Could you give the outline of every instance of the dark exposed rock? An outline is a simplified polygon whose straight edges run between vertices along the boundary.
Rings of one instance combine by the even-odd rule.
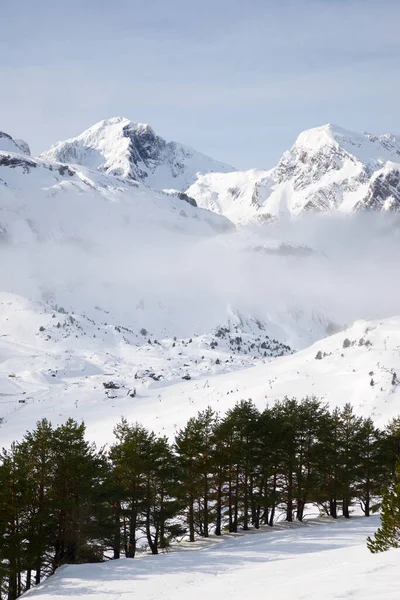
[[[194,207],[197,207],[197,204],[196,200],[185,193],[177,190],[172,190],[167,193],[170,195],[172,195],[183,201],[187,202],[189,204]]]
[[[355,205],[355,211],[366,210],[377,210],[400,211],[400,170],[395,168],[380,174],[371,181],[367,194],[364,199]]]
[[[24,173],[29,173],[31,169],[37,167],[37,163],[33,160],[17,156],[14,156],[10,154],[0,154],[0,166],[15,168],[19,167],[22,168]]]

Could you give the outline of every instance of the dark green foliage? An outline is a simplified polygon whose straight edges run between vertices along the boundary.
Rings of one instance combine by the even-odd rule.
[[[376,553],[388,550],[391,547],[396,548],[400,548],[400,464],[398,464],[392,483],[389,488],[385,489],[383,493],[381,512],[381,525],[378,529],[373,538],[367,537],[367,546],[372,553]]]
[[[123,419],[115,428],[116,441],[108,455],[85,440],[85,426],[70,419],[55,429],[44,419],[18,443],[0,454],[0,600],[13,600],[64,564],[90,562],[134,556],[144,545],[153,554],[166,549],[173,540],[186,535],[192,543],[197,536],[222,535],[225,530],[235,532],[265,525],[273,526],[278,510],[288,521],[305,519],[306,505],[317,504],[328,516],[350,518],[352,505],[358,501],[367,517],[374,510],[382,490],[394,476],[394,482],[384,494],[382,508],[382,526],[368,545],[373,553],[400,543],[400,470],[396,466],[400,458],[400,419],[392,420],[384,431],[378,430],[371,420],[355,416],[349,404],[331,412],[316,397],[286,398],[260,413],[250,399],[239,402],[220,419],[210,407],[199,413],[177,434],[174,445],[136,423],[132,424]]]

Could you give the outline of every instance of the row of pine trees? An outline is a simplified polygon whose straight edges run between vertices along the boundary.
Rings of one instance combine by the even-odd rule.
[[[97,448],[85,439],[85,426],[71,420],[55,428],[46,420],[39,422],[34,430],[0,456],[0,599],[13,600],[64,564],[90,562],[134,556],[145,544],[153,555],[186,536],[192,542],[199,536],[218,535],[273,524],[282,513],[288,521],[304,519],[307,505],[314,502],[326,516],[349,518],[352,504],[358,502],[367,517],[371,514],[374,499],[393,476],[400,453],[400,419],[392,421],[384,430],[377,429],[371,420],[355,416],[350,405],[330,412],[317,398],[286,399],[260,412],[250,400],[242,401],[220,418],[210,407],[190,420],[177,435],[173,444],[138,424],[130,424],[124,419],[114,428],[116,443],[107,451]]]

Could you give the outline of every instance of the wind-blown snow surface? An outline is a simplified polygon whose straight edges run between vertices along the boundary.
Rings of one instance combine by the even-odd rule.
[[[233,221],[241,224],[254,220],[261,222],[294,217],[309,212],[334,212],[347,213],[368,209],[380,211],[400,211],[400,137],[391,135],[376,136],[371,134],[359,134],[331,124],[301,132],[291,150],[284,153],[277,166],[268,171],[256,170],[224,174],[204,174],[186,192],[196,200],[198,205],[224,215]]]
[[[100,564],[61,567],[54,576],[26,594],[26,598],[61,600],[66,597],[99,600],[129,600],[138,598],[172,600],[202,600],[206,598],[224,600],[260,599],[267,597],[276,600],[332,600],[336,599],[361,600],[397,600],[399,594],[398,573],[400,565],[400,551],[394,550],[378,555],[370,555],[364,540],[378,527],[378,517],[333,521],[327,519],[260,532],[221,540],[203,549],[135,559],[123,559]]]
[[[147,124],[135,123],[120,116],[104,120],[94,125],[75,138],[56,143],[52,148],[42,154],[43,159],[54,162],[77,164],[130,180],[141,181],[150,187],[157,189],[171,188],[183,191],[195,181],[198,173],[234,171],[234,168],[211,158],[177,142],[167,142],[155,133],[153,129]]]

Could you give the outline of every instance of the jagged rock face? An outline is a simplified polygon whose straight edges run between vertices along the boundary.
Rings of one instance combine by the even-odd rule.
[[[357,210],[369,210],[388,211],[395,212],[400,211],[400,164],[399,167],[386,170],[385,172],[377,174],[370,184],[367,195],[363,199],[355,208]]]
[[[41,156],[46,160],[77,164],[101,171],[126,180],[139,181],[155,189],[173,188],[183,191],[195,181],[198,173],[234,171],[233,167],[214,160],[180,143],[166,141],[155,133],[149,125],[131,122],[127,119],[116,117],[98,123],[77,137],[63,142],[59,142]]]
[[[148,172],[140,167],[141,164],[146,165],[150,171],[154,171],[160,163],[167,144],[164,139],[156,135],[152,128],[148,126],[133,126],[133,124],[129,124],[123,127],[123,135],[130,139],[129,147],[131,163],[136,169],[132,168],[130,175],[134,180],[138,178],[143,180],[148,177]]]
[[[195,198],[199,206],[213,210],[217,207],[218,211],[237,223],[243,223],[255,220],[261,222],[318,212],[338,212],[348,213],[368,209],[379,210],[397,210],[399,203],[398,174],[400,167],[400,138],[392,135],[377,136],[352,132],[330,124],[301,133],[290,151],[285,152],[276,167],[268,171],[251,171],[226,175],[209,175],[201,177],[187,191],[189,195]]]

